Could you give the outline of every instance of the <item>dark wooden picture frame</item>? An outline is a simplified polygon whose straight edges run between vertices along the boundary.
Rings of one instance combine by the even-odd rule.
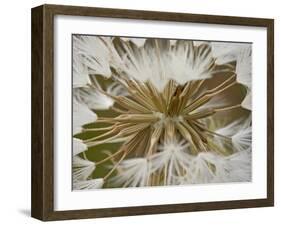
[[[108,217],[132,215],[169,213],[179,212],[212,210],[242,208],[274,206],[274,20],[270,19],[218,16],[175,13],[144,11],[98,8],[52,5],[43,5],[32,9],[32,192],[31,211],[32,217],[45,221],[57,220]],[[54,211],[54,165],[53,140],[54,118],[53,114],[54,110],[54,71],[53,73],[54,64],[53,60],[54,46],[54,15],[63,15],[136,19],[162,21],[191,22],[213,24],[233,25],[263,27],[267,28],[267,198],[263,199],[251,199],[247,200],[194,203],[130,207],[61,211]]]

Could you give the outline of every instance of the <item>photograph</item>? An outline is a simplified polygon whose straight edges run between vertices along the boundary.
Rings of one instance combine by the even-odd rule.
[[[72,190],[90,190],[95,189],[164,186],[187,186],[198,184],[237,183],[248,183],[252,181],[252,97],[251,93],[252,81],[252,43],[209,40],[196,40],[144,37],[103,36],[92,34],[72,34],[72,135]]]
[[[274,207],[274,19],[265,17],[248,17],[247,13],[235,16],[230,13],[212,14],[129,9],[45,4],[32,8],[31,31],[32,94],[31,203],[31,214],[34,218],[45,221],[145,215],[249,208]]]

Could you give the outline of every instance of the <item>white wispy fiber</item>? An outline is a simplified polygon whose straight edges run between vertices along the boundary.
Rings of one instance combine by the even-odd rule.
[[[177,40],[174,46],[171,45],[169,40],[159,39],[147,39],[143,47],[138,48],[133,42],[125,42],[120,39],[118,45],[116,48],[120,56],[124,62],[120,70],[124,71],[126,75],[140,81],[151,81],[161,92],[170,79],[174,80],[180,84],[183,84],[189,81],[210,78],[212,75],[212,71],[214,64],[214,60],[211,53],[211,49],[209,45],[194,46],[192,41],[187,41]]]
[[[251,74],[252,68],[252,52],[251,47],[247,47],[240,50],[237,55],[236,66],[237,81],[242,84],[248,86],[246,87],[251,88],[252,80],[252,72]]]
[[[160,146],[159,148],[159,152],[155,154],[150,157],[151,172],[162,171],[164,171],[165,176],[166,175],[164,183],[166,185],[171,185],[175,184],[176,178],[180,176],[182,176],[183,170],[187,172],[189,171],[190,162],[192,158],[191,155],[186,152],[188,145],[185,141],[181,141],[177,142],[176,141],[172,141],[168,143]]]
[[[105,91],[103,91],[102,87],[97,83],[99,82],[95,82],[95,87],[87,87],[76,89],[74,91],[74,95],[80,104],[81,103],[85,104],[88,108],[95,110],[104,110],[108,109],[114,105],[114,100],[108,96],[126,96],[127,92],[125,91],[123,86],[116,82],[114,82],[107,87]],[[110,95],[106,95],[102,92],[104,92]]]
[[[239,130],[232,136],[232,142],[236,150],[241,152],[251,147],[252,141],[252,133],[251,118],[246,119],[242,125],[241,123],[241,126]]]
[[[73,134],[77,134],[81,132],[82,132],[82,126],[89,123],[95,122],[97,118],[97,115],[92,111],[84,104],[80,102],[75,98],[73,98]]]
[[[78,156],[74,156],[73,159],[73,180],[76,181],[86,180],[92,173],[95,169],[96,167],[94,162],[84,159]]]
[[[242,103],[242,107],[247,108],[245,109],[251,110],[252,101],[251,103],[252,95],[252,51],[250,47],[246,48],[244,48],[240,50],[237,56],[236,71],[237,77],[237,81],[247,87],[247,94],[245,98]]]
[[[250,89],[249,90],[248,88],[247,93],[244,99],[241,104],[242,107],[249,110],[252,110],[252,93]]]
[[[77,90],[75,94],[75,95],[79,101],[79,102],[83,103],[91,109],[96,110],[104,110],[108,109],[113,106],[114,102],[111,98],[102,93],[97,89],[95,88],[90,87],[86,88],[82,88]]]
[[[193,41],[194,45],[196,46],[205,45],[205,44],[209,45],[209,42],[205,41]]]
[[[228,175],[226,182],[250,182],[252,177],[252,157],[251,148],[246,149],[248,150],[241,151],[234,154],[226,158],[227,160],[228,165],[226,169],[225,173],[229,174]]]
[[[75,156],[79,154],[80,153],[85,152],[83,151],[87,150],[87,145],[84,144],[83,141],[77,138],[73,138],[73,156]]]
[[[123,161],[118,168],[118,172],[116,176],[112,178],[110,182],[115,186],[132,187],[149,185],[148,177],[154,173],[162,173],[166,178],[162,185],[177,185],[205,183],[237,182],[247,181],[251,181],[251,150],[247,149],[243,151],[235,153],[229,156],[225,156],[213,153],[214,152],[202,152],[197,155],[191,155],[186,152],[187,148],[187,145],[180,141],[180,145],[173,143],[160,147],[160,152],[152,156],[148,159],[136,158]]]
[[[234,182],[243,182],[251,180],[251,151],[244,151],[242,152],[236,153],[226,157],[226,156],[219,155],[211,152],[203,152],[194,157],[190,164],[189,172],[186,176],[178,177],[178,183],[183,185],[186,184],[211,183]]]
[[[242,43],[218,42],[211,42],[212,50],[212,54],[214,58],[215,56],[216,62],[216,64],[220,65],[232,62],[237,60],[237,56],[238,56],[240,51],[245,48],[249,47],[251,44]]]
[[[101,178],[97,178],[99,179],[94,179],[78,181],[73,181],[73,190],[87,190],[98,189],[102,188],[104,184],[104,180]]]
[[[83,63],[83,59],[84,60],[82,56],[76,53],[78,52],[74,51],[73,56],[73,88],[85,87],[86,86],[89,84],[90,84],[89,73],[88,75],[88,70],[87,66]]]
[[[224,127],[217,129],[215,133],[231,138],[231,141],[235,150],[241,152],[247,150],[251,147],[252,141],[252,135],[251,116],[246,119],[239,119],[231,123],[230,123]],[[221,139],[218,139],[218,142],[221,142]]]
[[[202,152],[197,155],[197,156],[193,158],[190,169],[190,173],[189,177],[190,183],[209,183],[215,180],[218,175],[217,174],[217,173],[221,173],[222,169],[222,158],[220,158],[220,156],[213,153],[207,152],[206,153]]]
[[[131,41],[139,47],[143,46],[146,40],[147,39],[141,38],[131,38],[121,37],[122,40],[127,41]]]
[[[110,42],[110,38],[101,38],[93,36],[73,36],[73,48],[76,53],[83,56],[84,60],[84,64],[88,67],[90,75],[91,74],[101,74],[106,77],[110,77],[111,75],[110,64],[110,59],[111,57],[110,52],[106,44],[108,42]]]
[[[117,175],[110,179],[110,183],[121,186],[126,187],[142,187],[147,185],[149,179],[150,171],[150,167],[146,158],[132,158],[132,159],[128,159],[121,162],[118,167],[117,169],[118,173]]]
[[[226,126],[216,129],[215,133],[220,134],[226,137],[232,137],[242,126],[244,120],[242,119],[238,119],[234,121],[230,123],[229,122]],[[217,126],[216,124],[215,126]]]

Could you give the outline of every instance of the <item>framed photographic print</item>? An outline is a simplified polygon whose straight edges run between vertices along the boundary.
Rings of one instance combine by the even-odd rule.
[[[57,220],[195,211],[273,206],[274,200],[274,41],[274,23],[272,19],[233,17],[145,11],[51,5],[43,5],[32,9],[32,216],[42,220]]]

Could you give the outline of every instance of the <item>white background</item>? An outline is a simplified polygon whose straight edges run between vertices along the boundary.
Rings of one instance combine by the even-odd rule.
[[[1,18],[0,23],[1,27],[0,44],[0,70],[1,86],[0,91],[1,105],[0,118],[1,148],[0,177],[1,181],[0,190],[0,225],[42,225],[42,223],[29,217],[30,209],[30,82],[30,8],[46,2],[42,1],[16,1],[10,0],[1,4],[0,12]],[[274,208],[266,208],[231,210],[173,214],[131,217],[124,217],[103,219],[55,222],[48,224],[55,225],[123,225],[169,225],[173,224],[182,225],[229,225],[279,225],[281,205],[280,187],[281,183],[280,176],[281,167],[280,154],[278,150],[281,146],[280,139],[276,139],[281,128],[281,121],[277,116],[281,114],[281,104],[276,102],[275,123],[276,143],[275,147],[276,199]],[[237,0],[233,1],[223,0],[190,0],[149,0],[145,1],[119,0],[64,1],[60,0],[53,1],[49,0],[48,3],[82,5],[106,7],[125,8],[180,12],[213,14],[275,18],[275,63],[275,71],[276,101],[281,94],[277,84],[281,84],[280,77],[280,57],[281,45],[280,41],[281,16],[277,0],[253,1]]]

